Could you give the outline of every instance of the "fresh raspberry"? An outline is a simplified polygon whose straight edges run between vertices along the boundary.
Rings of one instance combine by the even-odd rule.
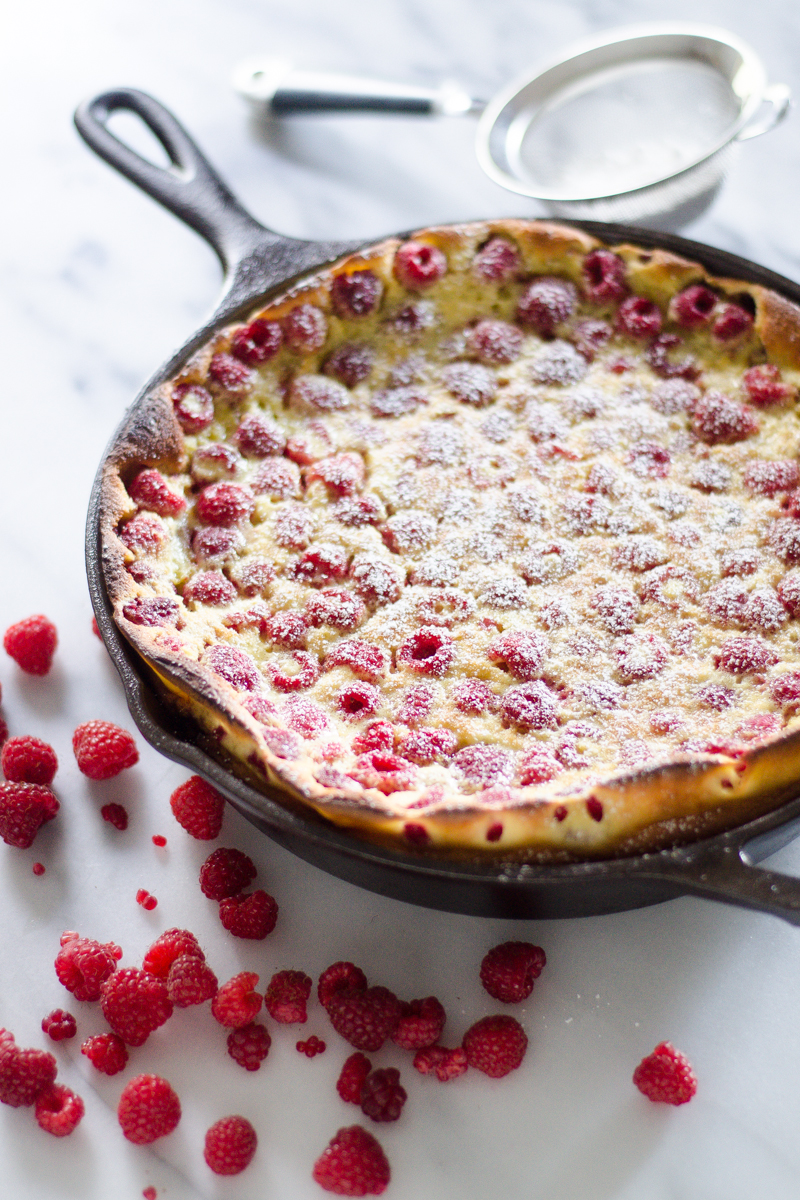
[[[604,249],[595,249],[587,254],[582,265],[582,273],[585,292],[591,301],[601,303],[620,300],[627,295],[626,268],[624,261],[611,251]]]
[[[158,906],[158,899],[145,889],[138,889],[136,895],[136,902],[147,911],[152,911]]]
[[[669,1042],[663,1042],[658,1045],[652,1053],[640,1062],[633,1074],[633,1083],[650,1101],[677,1105],[687,1103],[697,1091],[697,1081],[688,1059]]]
[[[336,1194],[354,1197],[369,1195],[380,1195],[386,1190],[391,1176],[389,1163],[381,1146],[371,1134],[360,1126],[354,1125],[339,1130],[314,1165],[313,1178],[323,1189]]]
[[[43,864],[39,862],[35,862],[32,866],[32,872],[37,876],[42,876],[45,872],[45,868]]]
[[[33,1104],[38,1096],[50,1088],[54,1083],[57,1071],[56,1059],[52,1054],[36,1049],[21,1049],[15,1045],[13,1035],[4,1030],[0,1030],[0,1101],[13,1107],[27,1107]]]
[[[54,963],[56,975],[60,983],[80,1001],[95,1001],[100,998],[102,986],[116,969],[117,963],[122,956],[121,948],[112,943],[102,944],[91,939],[81,937],[75,932],[69,931],[62,934],[60,949]]]
[[[515,679],[529,681],[537,675],[547,655],[549,648],[547,640],[539,633],[524,631],[504,634],[494,639],[487,648],[487,656],[490,661],[503,666]]]
[[[73,749],[79,768],[83,774],[96,781],[106,780],[116,776],[123,770],[131,767],[138,762],[139,755],[132,735],[118,726],[108,721],[96,720],[79,725],[75,730],[72,741]]]
[[[374,360],[374,353],[368,345],[361,343],[347,343],[340,346],[327,357],[323,365],[323,373],[337,379],[351,389],[368,377],[371,372]]]
[[[740,305],[733,303],[727,303],[722,306],[712,324],[712,334],[719,341],[725,342],[733,340],[750,331],[753,327],[754,321],[753,315]]]
[[[475,1023],[466,1033],[462,1042],[469,1066],[478,1069],[493,1078],[500,1078],[519,1067],[525,1055],[528,1040],[522,1027],[512,1016],[499,1015],[484,1018]]]
[[[372,1071],[363,1083],[360,1098],[360,1105],[363,1112],[375,1122],[387,1122],[397,1120],[400,1116],[407,1097],[406,1091],[400,1084],[400,1071],[395,1068],[386,1068]]]
[[[59,1041],[73,1038],[77,1031],[77,1022],[73,1015],[62,1009],[55,1009],[42,1020],[41,1026],[43,1031],[54,1041]]]
[[[247,325],[237,329],[232,339],[231,349],[234,356],[251,367],[256,367],[274,357],[282,345],[283,335],[279,322],[257,318]]]
[[[367,987],[367,979],[363,972],[351,962],[340,961],[333,964],[322,973],[318,982],[317,993],[320,1004],[327,1010],[335,997],[348,992],[364,992]]]
[[[20,848],[31,847],[41,825],[53,819],[59,810],[59,802],[50,789],[42,785],[29,783],[1,783],[0,788],[0,837],[6,844]]]
[[[509,364],[519,357],[523,338],[522,332],[515,325],[493,318],[487,318],[478,322],[467,334],[466,345],[468,355],[478,359],[480,363],[490,366]]]
[[[241,972],[220,987],[212,1003],[212,1014],[221,1025],[231,1028],[240,1028],[251,1023],[260,1011],[262,1004],[262,997],[254,990],[258,983],[258,974],[250,972]]]
[[[117,1033],[128,1046],[139,1046],[172,1015],[173,1005],[165,985],[162,981],[137,968],[123,968],[114,972],[101,987],[101,1010],[113,1032]]]
[[[403,1003],[401,1009],[401,1017],[391,1036],[392,1041],[402,1049],[415,1051],[433,1045],[441,1035],[446,1019],[446,1012],[436,997],[431,996],[424,999]]]
[[[525,942],[508,942],[497,946],[487,953],[481,963],[480,976],[484,988],[493,998],[506,1003],[518,1003],[528,997],[546,962],[545,952],[539,947]]]
[[[227,1052],[240,1066],[249,1071],[255,1071],[259,1069],[261,1064],[268,1055],[271,1044],[271,1038],[267,1029],[262,1025],[252,1022],[231,1031],[227,1039]]]
[[[173,390],[171,398],[176,416],[184,431],[191,434],[200,432],[208,427],[214,420],[214,406],[213,399],[208,391],[199,384],[179,384]]]
[[[265,1007],[272,1017],[280,1023],[305,1023],[307,1019],[307,1002],[311,993],[312,981],[310,977],[301,971],[285,970],[276,973],[270,981],[265,996]]]
[[[70,1135],[80,1122],[84,1114],[84,1104],[81,1098],[63,1085],[56,1084],[38,1096],[35,1105],[35,1116],[38,1124],[45,1131],[57,1137],[62,1137]]]
[[[764,364],[749,368],[744,373],[742,380],[750,402],[759,408],[765,408],[776,404],[783,403],[793,398],[795,389],[790,385],[782,381],[779,368],[772,364]]]
[[[557,277],[539,276],[523,292],[518,303],[516,316],[520,324],[532,328],[541,338],[553,338],[557,326],[570,317],[577,303],[577,290],[571,282]]]
[[[225,806],[225,799],[213,786],[195,774],[175,790],[170,797],[170,806],[177,821],[191,836],[200,840],[211,840],[219,836],[221,830]]]
[[[81,1053],[87,1056],[97,1070],[104,1074],[112,1076],[123,1070],[127,1064],[129,1055],[124,1043],[118,1035],[111,1033],[98,1035],[87,1039],[82,1043]]]
[[[236,524],[250,516],[254,503],[250,489],[237,484],[224,481],[208,485],[199,495],[196,504],[197,519],[204,524],[214,526],[227,526]]]
[[[510,281],[517,275],[521,267],[521,257],[515,245],[502,236],[495,236],[482,246],[473,259],[472,268],[474,274],[483,281],[501,283]]]
[[[184,1008],[203,1003],[216,995],[218,988],[217,977],[205,961],[191,954],[185,954],[176,958],[170,967],[166,982],[169,998],[176,1007]]]
[[[631,296],[622,302],[618,310],[616,323],[618,331],[633,338],[642,339],[653,337],[660,333],[662,322],[662,316],[659,308],[653,301],[637,296]]]
[[[327,320],[323,312],[314,305],[302,304],[292,309],[283,320],[283,329],[285,341],[292,349],[304,352],[312,352],[323,347],[327,334]]]
[[[272,896],[262,890],[258,890],[252,893],[239,894],[223,899],[220,903],[219,914],[222,925],[234,936],[245,939],[262,940],[274,929],[278,914],[278,905]]]
[[[200,885],[202,893],[210,899],[220,901],[241,892],[257,875],[256,867],[250,858],[242,852],[236,849],[219,848],[208,857],[200,868]]]
[[[160,935],[150,947],[144,957],[142,968],[149,974],[166,981],[172,964],[180,957],[188,955],[203,961],[205,956],[194,935],[188,930],[173,928]]]
[[[360,1104],[362,1086],[372,1070],[372,1066],[369,1059],[363,1053],[357,1052],[348,1057],[343,1066],[336,1085],[337,1091],[342,1100],[349,1103]]]
[[[3,746],[0,758],[0,765],[7,781],[45,785],[50,785],[56,772],[58,764],[56,754],[49,744],[33,736],[22,736],[8,739]]]
[[[366,269],[335,275],[331,285],[331,299],[334,310],[340,317],[365,317],[377,307],[383,290],[382,283],[373,271]]]
[[[128,485],[128,493],[140,508],[149,510],[166,517],[175,517],[186,508],[186,500],[170,488],[168,482],[160,472],[154,469],[146,469],[139,472]]]
[[[309,1039],[296,1042],[296,1050],[302,1053],[309,1058],[314,1058],[317,1054],[324,1053],[326,1049],[326,1043],[313,1034]]]
[[[700,284],[693,284],[686,288],[675,296],[670,305],[670,316],[679,325],[687,329],[697,328],[707,323],[710,319],[718,298],[716,294],[708,288]]]
[[[257,1135],[252,1125],[243,1117],[236,1115],[224,1118],[214,1123],[205,1134],[204,1155],[206,1163],[215,1174],[229,1176],[240,1174],[253,1159],[257,1146]]]
[[[5,650],[25,673],[42,676],[49,672],[57,643],[57,629],[44,615],[38,614],[22,620],[12,625],[6,630],[3,641]]]
[[[418,1051],[415,1055],[413,1062],[415,1069],[424,1075],[435,1074],[439,1082],[447,1082],[465,1073],[468,1068],[467,1055],[462,1046],[450,1049],[439,1045],[432,1045]]]
[[[162,835],[152,835],[151,841],[156,847],[162,848],[167,845],[167,838]]]
[[[397,663],[419,673],[430,674],[439,677],[445,674],[454,661],[456,653],[452,636],[443,629],[432,626],[424,626],[401,643],[397,656]]]
[[[131,1142],[142,1145],[149,1144],[173,1131],[180,1121],[181,1109],[179,1098],[167,1081],[155,1075],[145,1074],[132,1078],[122,1091],[117,1109],[118,1119],[124,1135]]]
[[[338,992],[331,996],[326,1007],[334,1029],[357,1050],[372,1052],[379,1050],[387,1038],[391,1036],[402,1015],[402,1007],[396,996],[385,988],[379,986],[360,991]]]

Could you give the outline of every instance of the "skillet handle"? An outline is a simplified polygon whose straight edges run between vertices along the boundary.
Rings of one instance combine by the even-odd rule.
[[[228,277],[243,260],[270,242],[285,243],[288,239],[273,234],[253,218],[241,205],[176,118],[153,97],[135,89],[119,88],[85,101],[77,109],[74,118],[79,134],[98,155],[201,235],[215,250]],[[170,160],[170,166],[164,169],[149,162],[108,130],[108,121],[115,112],[129,112],[139,117],[160,143]]]

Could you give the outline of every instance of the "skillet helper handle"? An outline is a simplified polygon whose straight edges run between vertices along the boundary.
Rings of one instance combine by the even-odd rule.
[[[763,103],[770,106],[769,110],[759,121],[758,119],[740,131],[736,137],[736,141],[743,141],[758,137],[768,132],[782,121],[789,112],[791,105],[791,91],[787,84],[777,83],[769,86],[765,89],[763,96]]]
[[[227,275],[270,237],[270,233],[241,206],[189,135],[172,114],[150,95],[134,89],[119,88],[85,101],[77,109],[74,119],[79,134],[98,155],[201,235],[215,250]],[[171,161],[166,169],[150,162],[114,135],[108,128],[109,119],[117,112],[131,113],[139,117],[160,143]]]

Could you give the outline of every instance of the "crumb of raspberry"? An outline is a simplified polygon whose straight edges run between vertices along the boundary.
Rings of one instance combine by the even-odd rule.
[[[752,367],[745,371],[742,380],[745,389],[750,402],[759,408],[765,408],[777,404],[785,403],[794,397],[795,391],[793,387],[782,380],[779,368],[772,364],[764,364]]]
[[[153,911],[157,906],[158,902],[156,897],[151,894],[145,889],[138,889],[136,895],[136,902],[147,911]]]
[[[504,237],[494,236],[476,253],[472,265],[473,272],[478,278],[487,282],[503,283],[508,282],[516,277],[521,267],[521,259],[517,247]]]
[[[81,937],[75,932],[69,931],[62,934],[60,949],[54,963],[56,975],[60,983],[80,1001],[95,1001],[100,998],[102,986],[116,969],[117,963],[122,956],[122,948],[112,943],[102,944],[94,940]]]
[[[145,954],[142,966],[143,970],[159,979],[166,980],[172,965],[179,957],[188,955],[203,961],[205,956],[194,935],[190,931],[178,928],[172,928],[159,936]]]
[[[386,1189],[390,1180],[390,1166],[382,1147],[372,1135],[360,1126],[354,1125],[339,1130],[313,1166],[313,1179],[325,1190],[339,1195],[352,1196],[381,1195]]]
[[[483,1017],[466,1032],[462,1043],[469,1066],[478,1069],[493,1078],[500,1078],[519,1067],[525,1055],[528,1039],[521,1025],[513,1017],[502,1015]]]
[[[662,324],[662,315],[660,310],[654,302],[643,297],[631,296],[623,301],[618,309],[616,323],[617,329],[622,333],[632,338],[643,339],[654,337],[660,333]]]
[[[137,968],[122,968],[111,974],[102,986],[100,999],[103,1015],[113,1031],[118,1034],[127,1045],[139,1046],[172,1015],[173,1007],[164,982]]]
[[[378,986],[357,991],[337,992],[330,997],[326,1006],[332,1025],[341,1036],[358,1050],[373,1052],[379,1050],[387,1038],[391,1036],[402,1014],[402,1007],[396,996],[387,989]]]
[[[271,1045],[271,1037],[267,1029],[262,1025],[254,1022],[232,1029],[227,1039],[227,1051],[230,1057],[247,1071],[255,1071],[260,1069],[261,1063],[267,1058]]]
[[[41,826],[55,817],[60,807],[58,800],[50,789],[42,785],[29,783],[1,783],[0,788],[0,837],[6,844],[19,848],[27,848],[31,846]]]
[[[191,434],[200,432],[208,427],[214,420],[214,402],[209,392],[199,384],[179,384],[173,390],[171,398],[176,416],[184,431]]]
[[[142,1074],[131,1079],[122,1091],[117,1109],[118,1119],[124,1135],[131,1142],[142,1145],[149,1144],[173,1131],[180,1121],[181,1109],[179,1098],[168,1082],[162,1078],[151,1074]]]
[[[151,839],[152,843],[156,846],[160,848],[166,847],[167,843],[167,838],[162,835],[153,835]]]
[[[3,644],[6,651],[25,673],[41,676],[46,675],[50,670],[54,653],[57,645],[57,631],[55,626],[45,615],[37,614],[11,625],[5,632]]]
[[[323,373],[337,379],[351,389],[368,377],[371,372],[374,360],[374,353],[368,345],[361,343],[346,343],[335,350],[327,357],[323,365]]]
[[[274,321],[257,318],[247,325],[237,329],[232,339],[231,349],[234,356],[251,367],[257,367],[275,356],[282,345],[283,335],[280,323]]]
[[[357,991],[362,993],[367,987],[367,979],[363,972],[351,962],[345,961],[340,961],[333,964],[322,973],[318,982],[317,994],[320,1003],[327,1010],[333,998],[340,994]]]
[[[447,270],[447,260],[442,251],[435,247],[421,242],[409,241],[400,246],[395,255],[393,271],[397,281],[410,290],[421,290],[427,288],[443,277]]]
[[[96,781],[110,779],[138,762],[139,756],[133,737],[129,732],[108,721],[95,720],[79,725],[75,730],[72,741],[73,749],[79,768],[83,774]]]
[[[360,1106],[365,1115],[376,1122],[387,1122],[397,1120],[400,1116],[408,1094],[400,1083],[400,1071],[395,1068],[383,1068],[371,1072],[363,1082],[360,1098]]]
[[[519,357],[523,338],[522,332],[515,325],[493,318],[487,318],[478,322],[467,334],[466,345],[468,355],[478,359],[482,364],[490,366],[509,364]]]
[[[215,974],[204,960],[192,954],[185,954],[177,957],[170,967],[166,982],[169,998],[176,1007],[184,1008],[203,1003],[216,995],[218,988],[218,981]]]
[[[525,942],[507,942],[495,947],[487,953],[481,963],[480,976],[484,988],[493,998],[505,1003],[518,1003],[528,997],[546,962],[545,952],[539,947]]]
[[[340,317],[365,317],[377,307],[383,290],[383,286],[377,275],[368,269],[335,275],[331,285],[331,299],[334,310]]]
[[[324,1053],[326,1049],[326,1043],[313,1034],[309,1039],[296,1042],[296,1050],[309,1058],[314,1058],[317,1054]]]
[[[155,1187],[151,1186],[148,1186],[143,1189],[142,1195],[144,1200],[157,1200],[157,1191]]]
[[[307,1019],[307,1002],[311,993],[312,981],[310,977],[301,971],[285,970],[274,974],[267,988],[265,996],[265,1007],[272,1017],[280,1023],[305,1023]]]
[[[46,785],[50,784],[56,772],[58,764],[56,754],[49,744],[33,736],[21,736],[8,739],[3,746],[0,756],[0,765],[7,781]]]
[[[38,1096],[50,1088],[54,1083],[57,1071],[56,1059],[52,1054],[36,1049],[22,1049],[17,1047],[11,1034],[3,1029],[0,1033],[0,1102],[15,1107],[27,1107],[33,1104]]]
[[[444,630],[435,626],[424,626],[401,643],[397,656],[397,665],[406,666],[416,672],[440,677],[445,674],[454,661],[456,653],[455,644],[451,635]]]
[[[212,1003],[212,1014],[221,1025],[231,1028],[240,1028],[251,1023],[258,1014],[262,1005],[262,996],[255,991],[259,978],[257,974],[252,972],[242,972],[233,977],[220,987]]]
[[[727,342],[738,338],[752,329],[754,322],[753,315],[740,305],[733,303],[727,303],[722,306],[712,324],[712,334],[718,341]]]
[[[251,1163],[257,1148],[257,1135],[251,1123],[243,1117],[236,1115],[226,1117],[214,1123],[206,1132],[204,1146],[204,1158],[210,1169],[217,1175],[230,1176],[240,1174]]]
[[[292,349],[310,353],[323,347],[327,334],[327,320],[324,313],[316,306],[309,304],[301,304],[292,309],[283,320],[283,330],[285,341]]]
[[[597,249],[587,253],[582,265],[582,271],[584,290],[591,301],[601,303],[620,300],[627,295],[628,289],[626,283],[626,267],[624,261],[610,250]]]
[[[43,864],[39,862],[35,862],[32,867],[33,874],[37,876],[42,876],[45,872],[45,868]]]
[[[81,1051],[90,1061],[97,1070],[106,1075],[113,1076],[123,1070],[127,1064],[129,1055],[125,1044],[117,1034],[110,1033],[95,1036],[87,1039],[82,1043]]]
[[[41,1026],[43,1031],[54,1041],[59,1041],[73,1038],[77,1031],[77,1022],[73,1015],[62,1009],[53,1009],[42,1021]]]
[[[255,865],[249,857],[237,849],[218,848],[206,859],[200,870],[200,886],[203,894],[210,899],[220,901],[241,892],[256,877],[257,871]]]
[[[633,1075],[633,1083],[651,1101],[678,1105],[686,1103],[695,1095],[697,1088],[697,1081],[689,1060],[668,1041],[659,1044],[651,1054],[643,1059],[637,1067]]]
[[[175,517],[186,508],[186,500],[174,491],[160,472],[154,469],[146,469],[139,472],[128,485],[128,493],[140,508],[156,512],[159,516]]]
[[[577,303],[577,290],[571,282],[557,277],[541,276],[534,280],[523,292],[518,303],[516,314],[519,323],[531,328],[542,337],[549,338],[555,336],[556,327],[571,316]]]
[[[432,1045],[437,1042],[446,1021],[446,1012],[436,997],[431,996],[426,998],[402,1004],[400,1019],[391,1036],[391,1040],[402,1049],[415,1051]]]
[[[348,1057],[343,1066],[336,1085],[337,1092],[342,1100],[349,1103],[360,1104],[362,1086],[372,1070],[371,1062],[364,1054],[357,1052]]]
[[[69,1136],[80,1122],[84,1114],[84,1103],[80,1097],[63,1085],[53,1084],[50,1088],[40,1094],[35,1101],[35,1116],[38,1124],[45,1131],[57,1137]]]
[[[526,631],[504,634],[494,639],[487,648],[487,656],[490,661],[503,666],[516,679],[527,681],[533,679],[538,673],[547,655],[549,647],[547,640],[541,634]]]
[[[223,899],[220,903],[219,914],[222,925],[234,936],[245,939],[262,940],[270,934],[275,926],[278,914],[278,905],[272,896],[261,889],[252,893],[239,894]]]
[[[211,840],[219,836],[223,820],[226,799],[210,784],[195,774],[175,790],[170,797],[170,807],[178,823],[193,837],[200,840]]]
[[[447,1048],[440,1045],[433,1045],[421,1049],[415,1054],[413,1065],[417,1071],[424,1075],[434,1074],[439,1082],[447,1082],[464,1074],[468,1068],[467,1054],[463,1047]]]

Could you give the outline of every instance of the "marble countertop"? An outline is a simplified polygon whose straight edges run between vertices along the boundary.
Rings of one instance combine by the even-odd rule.
[[[117,942],[134,965],[160,930],[177,925],[196,931],[220,980],[248,968],[264,979],[289,966],[316,975],[336,959],[349,959],[405,998],[436,994],[450,1014],[444,1039],[453,1045],[475,1019],[499,1008],[480,987],[477,969],[486,950],[505,939],[526,939],[544,946],[549,962],[530,999],[516,1012],[531,1040],[523,1068],[501,1081],[471,1073],[444,1088],[416,1074],[401,1051],[384,1049],[375,1061],[400,1067],[410,1097],[400,1122],[375,1129],[392,1164],[391,1200],[740,1200],[754,1196],[793,1200],[800,1194],[800,1028],[795,1015],[800,976],[800,932],[777,919],[690,898],[613,916],[548,922],[489,920],[429,911],[362,891],[297,860],[229,811],[219,844],[246,849],[282,908],[278,928],[263,944],[226,936],[196,883],[208,846],[188,838],[171,817],[167,798],[188,773],[139,741],[140,764],[114,781],[94,785],[78,773],[69,744],[80,721],[102,717],[133,727],[113,667],[93,633],[83,562],[83,524],[92,477],[111,433],[143,381],[211,312],[220,284],[215,258],[197,237],[90,154],[72,130],[71,114],[79,100],[114,86],[136,86],[157,96],[179,116],[249,210],[275,230],[306,238],[372,238],[395,229],[486,215],[534,215],[535,205],[503,192],[482,175],[473,156],[471,120],[306,118],[258,131],[229,87],[230,71],[243,56],[264,50],[313,68],[357,71],[432,85],[447,75],[483,96],[576,37],[636,20],[685,19],[720,24],[752,43],[771,75],[800,93],[800,17],[782,0],[673,0],[668,14],[656,0],[501,0],[490,6],[475,0],[346,0],[282,5],[273,0],[144,0],[132,7],[82,0],[69,7],[46,0],[7,17],[0,86],[3,92],[4,230],[0,259],[4,378],[0,548],[0,628],[36,611],[54,619],[61,637],[54,668],[44,680],[24,676],[1,655],[2,712],[13,734],[33,733],[54,745],[61,763],[55,784],[63,809],[27,852],[0,845],[0,1020],[23,1045],[45,1046],[40,1018],[62,1004],[78,1016],[79,1037],[53,1048],[62,1079],[86,1100],[86,1118],[72,1137],[61,1142],[39,1131],[29,1109],[0,1112],[1,1193],[37,1200],[136,1198],[151,1184],[161,1200],[312,1200],[322,1195],[309,1172],[335,1130],[362,1115],[339,1100],[333,1085],[348,1050],[315,1004],[302,1031],[270,1022],[273,1048],[259,1073],[245,1073],[225,1055],[225,1035],[205,1011],[183,1010],[133,1055],[124,1075],[98,1076],[79,1053],[80,1040],[104,1028],[97,1006],[73,1003],[51,969],[62,929]],[[767,137],[744,146],[713,209],[683,232],[800,280],[797,115]],[[163,1074],[180,1093],[185,1116],[175,1134],[148,1149],[131,1146],[119,1133],[114,1108],[124,1081],[143,1070]],[[649,1105],[630,1084],[638,1060],[666,1038],[688,1053],[699,1078],[698,1096],[684,1108]],[[260,1137],[257,1158],[238,1179],[216,1179],[201,1160],[202,1134],[215,1119],[238,1111],[252,1121]],[[122,834],[100,820],[100,805],[114,800],[130,809],[130,827]],[[313,1033],[326,1039],[328,1051],[311,1061],[296,1052],[294,1042]],[[800,841],[771,860],[774,869],[800,873]],[[147,913],[134,902],[140,886],[158,896],[158,908]],[[139,129],[120,123],[119,132],[138,145]]]

